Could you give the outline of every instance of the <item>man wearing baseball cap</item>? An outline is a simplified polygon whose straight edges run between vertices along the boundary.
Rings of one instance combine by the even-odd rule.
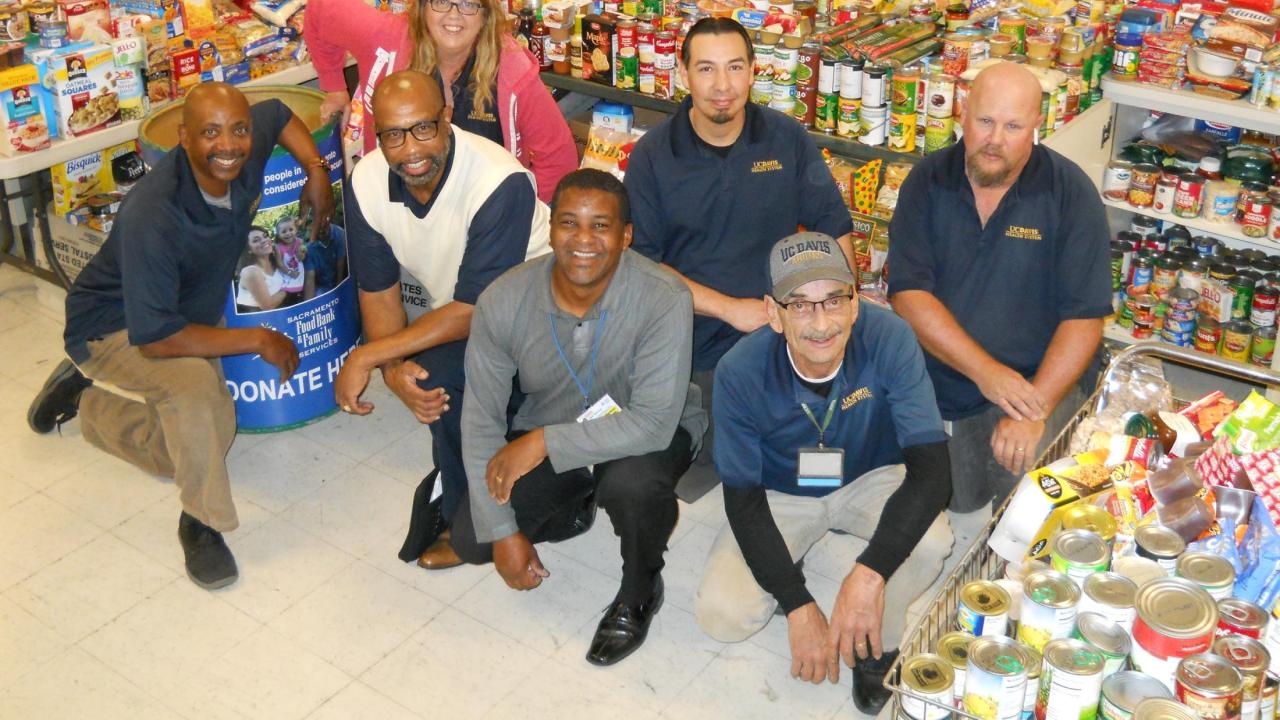
[[[742,641],[763,628],[776,612],[786,615],[794,676],[815,683],[838,680],[840,658],[853,669],[853,698],[860,711],[875,715],[888,697],[882,678],[896,655],[908,605],[937,577],[953,541],[944,513],[951,487],[946,439],[921,350],[908,324],[886,308],[860,303],[846,257],[831,236],[808,232],[792,235],[772,246],[769,262],[771,293],[764,298],[770,325],[747,336],[723,357],[716,370],[712,409],[718,432],[713,461],[723,482],[728,526],[715,541],[696,600],[697,621],[710,636],[725,642]],[[801,562],[808,550],[830,530],[864,539],[868,544],[844,578],[828,620],[807,589]]]

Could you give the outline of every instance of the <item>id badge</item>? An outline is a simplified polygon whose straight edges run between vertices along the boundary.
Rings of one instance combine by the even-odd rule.
[[[581,423],[611,415],[623,411],[610,396],[606,393],[577,417],[576,422]]]
[[[814,448],[800,448],[799,455],[797,484],[801,487],[841,487],[842,481],[844,450],[839,448]]]

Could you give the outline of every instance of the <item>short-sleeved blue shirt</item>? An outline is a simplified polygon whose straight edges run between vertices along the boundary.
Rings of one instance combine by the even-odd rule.
[[[744,488],[758,486],[794,495],[823,496],[839,488],[797,485],[798,449],[817,445],[817,430],[800,405],[805,402],[820,420],[831,398],[839,398],[826,437],[825,447],[844,449],[843,481],[845,485],[876,468],[903,462],[902,448],[945,441],[942,422],[918,341],[906,322],[888,310],[863,301],[829,398],[822,398],[801,383],[790,362],[784,337],[766,326],[747,336],[725,355],[716,369],[713,401],[715,433],[714,458],[717,471],[726,486]]]
[[[828,168],[806,130],[791,117],[748,103],[743,133],[724,159],[700,144],[689,118],[691,103],[687,98],[673,115],[638,141],[629,159],[625,178],[633,224],[633,249],[659,263],[665,263],[693,281],[735,298],[761,298],[769,291],[768,254],[774,243],[797,231],[797,225],[838,238],[852,230],[851,216]],[[695,316],[693,370],[709,371],[743,334],[727,324],[709,316]]]
[[[64,340],[67,352],[75,362],[88,360],[87,342],[127,328],[130,345],[140,346],[165,339],[192,323],[214,326],[222,319],[235,269],[246,244],[251,219],[261,197],[264,169],[279,136],[293,116],[287,106],[274,99],[252,105],[252,147],[238,177],[230,183],[231,209],[212,207],[204,200],[183,147],[173,149],[127,194],[106,242],[77,278],[67,295]]]
[[[329,236],[327,245],[319,238],[306,244],[305,269],[314,273],[316,295],[334,289],[340,280],[339,273],[341,260],[346,259],[346,237],[344,228],[332,224],[328,231]]]
[[[1105,317],[1112,312],[1108,225],[1097,189],[1077,165],[1050,149],[1036,145],[1023,171],[983,227],[965,171],[964,142],[926,157],[916,165],[901,188],[897,211],[890,224],[889,291],[923,290],[934,295],[955,317],[960,326],[995,359],[1029,378],[1036,373],[1059,323],[1067,320]],[[930,355],[925,357],[944,419],[955,420],[974,415],[990,405],[975,384],[966,377]]]

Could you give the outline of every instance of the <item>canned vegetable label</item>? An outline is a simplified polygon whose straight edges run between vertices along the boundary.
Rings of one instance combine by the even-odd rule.
[[[1096,716],[1103,679],[1103,657],[1082,641],[1070,639],[1058,639],[1050,642],[1045,649],[1035,714],[1036,720],[1093,720]]]

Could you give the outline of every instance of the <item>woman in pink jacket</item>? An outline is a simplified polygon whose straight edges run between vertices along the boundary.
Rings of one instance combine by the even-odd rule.
[[[321,89],[328,93],[320,111],[325,118],[350,105],[349,129],[362,137],[365,153],[377,146],[370,107],[374,86],[390,73],[409,67],[435,75],[441,82],[452,109],[451,124],[504,146],[535,174],[539,199],[548,202],[560,178],[578,166],[577,149],[567,124],[547,89],[541,83],[535,58],[512,38],[501,0],[411,0],[406,16],[379,11],[358,0],[310,0],[306,10],[305,35]],[[357,102],[350,102],[342,72],[348,51],[356,60],[360,77]]]

